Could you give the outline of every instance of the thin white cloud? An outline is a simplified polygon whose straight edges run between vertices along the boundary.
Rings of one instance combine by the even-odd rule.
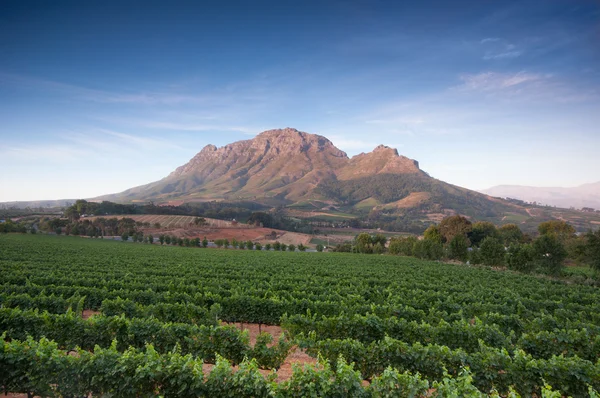
[[[123,143],[131,145],[142,148],[164,148],[179,149],[183,149],[181,146],[165,140],[150,137],[140,136],[122,133],[109,130],[101,129],[99,131],[105,134],[115,137]]]
[[[30,162],[43,161],[51,161],[55,163],[69,163],[73,161],[85,159],[91,153],[84,148],[80,148],[76,146],[67,144],[48,144],[46,145],[12,146],[7,147],[0,151],[0,156],[4,159],[10,159],[19,161],[23,161],[25,159]]]
[[[486,53],[483,58],[485,60],[503,59],[508,58],[515,58],[520,56],[523,52],[521,51],[506,51],[508,52],[496,53]]]
[[[480,41],[480,43],[485,50],[483,57],[484,60],[500,60],[505,59],[516,58],[522,55],[526,51],[522,48],[522,44],[518,46],[504,39],[500,38],[485,38]]]
[[[176,93],[154,92],[139,92],[135,93],[117,92],[95,89],[34,77],[11,74],[0,72],[0,83],[14,85],[28,88],[54,92],[58,92],[70,95],[76,98],[94,102],[109,103],[123,103],[128,104],[151,105],[163,104],[166,105],[173,105],[185,103],[204,103],[210,100],[207,96],[199,96],[187,95]]]
[[[149,128],[158,129],[182,131],[225,131],[240,132],[246,134],[257,134],[263,131],[259,128],[243,126],[228,125],[210,124],[182,123],[175,122],[155,121],[147,120],[149,121],[139,121],[137,122],[140,126]]]
[[[490,38],[485,38],[480,41],[481,44],[484,44],[492,42],[497,42],[501,40],[500,38],[492,37],[488,37]]]
[[[463,83],[459,88],[464,90],[487,91],[493,91],[502,90],[529,83],[542,81],[549,78],[549,75],[537,74],[522,71],[514,74],[509,74],[494,72],[484,72],[477,74],[470,74],[459,76]]]

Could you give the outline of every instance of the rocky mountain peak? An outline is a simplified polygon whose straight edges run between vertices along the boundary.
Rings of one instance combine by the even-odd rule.
[[[399,156],[399,154],[396,148],[392,148],[388,146],[380,144],[373,150],[373,153],[389,153],[393,155],[394,156]]]
[[[279,153],[318,152],[322,152],[326,151],[330,155],[337,157],[347,158],[346,153],[335,147],[331,141],[324,137],[316,134],[310,134],[290,127],[282,129],[275,129],[266,131],[256,136],[253,140],[253,147],[260,146],[268,146],[271,152]]]

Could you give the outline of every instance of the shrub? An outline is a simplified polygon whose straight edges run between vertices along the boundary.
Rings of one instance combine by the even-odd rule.
[[[483,240],[480,246],[480,251],[483,263],[487,265],[495,266],[499,266],[505,264],[505,258],[506,252],[504,246],[498,239],[492,237],[488,237]]]

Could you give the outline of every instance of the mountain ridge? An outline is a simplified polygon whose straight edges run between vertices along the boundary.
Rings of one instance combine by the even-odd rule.
[[[350,157],[324,136],[302,132],[292,128],[265,130],[252,139],[239,141],[219,147],[207,145],[191,159],[160,180],[115,194],[102,196],[94,199],[121,202],[145,202],[168,203],[219,201],[251,201],[272,207],[283,206],[309,218],[330,210],[358,216],[392,220],[400,218],[406,223],[414,221],[425,223],[450,214],[461,214],[474,219],[491,219],[512,212],[527,216],[526,211],[517,205],[435,179],[421,169],[417,161],[399,154],[397,149],[378,144],[372,151]]]

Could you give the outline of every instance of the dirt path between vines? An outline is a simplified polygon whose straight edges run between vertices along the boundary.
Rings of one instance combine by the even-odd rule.
[[[297,347],[294,347],[286,359],[283,365],[277,372],[276,382],[282,382],[290,379],[292,375],[292,368],[294,364],[302,366],[306,364],[316,365],[317,360],[311,357]],[[243,330],[249,331],[250,343],[252,346],[256,343],[256,339],[259,333],[259,324],[251,324],[243,323]],[[262,325],[260,328],[261,331],[270,333],[274,338],[273,343],[277,342],[282,332],[281,326],[272,326]],[[27,394],[0,394],[0,398],[27,398]],[[83,318],[88,319],[89,317],[100,313],[101,312],[90,310],[84,310],[83,314]],[[206,377],[212,369],[215,365],[211,364],[203,364],[203,371]],[[260,369],[259,372],[265,377],[274,371]],[[241,330],[241,323],[231,323],[231,325]],[[238,367],[233,367],[235,372]]]
[[[282,366],[277,372],[276,382],[282,382],[290,379],[292,375],[293,365],[296,364],[302,366],[309,364],[313,365],[317,363],[317,360],[304,352],[297,347],[294,347],[286,359]],[[250,343],[252,346],[256,343],[256,339],[259,333],[259,325],[244,323],[243,326],[243,330],[249,331]],[[273,343],[277,342],[282,332],[281,326],[271,326],[261,325],[260,331],[270,333],[274,338]],[[203,371],[206,376],[214,366],[213,364],[203,364]],[[272,371],[259,369],[260,373],[264,376],[269,375]],[[231,323],[229,324],[241,330],[241,323]],[[236,366],[233,370],[237,370]]]

